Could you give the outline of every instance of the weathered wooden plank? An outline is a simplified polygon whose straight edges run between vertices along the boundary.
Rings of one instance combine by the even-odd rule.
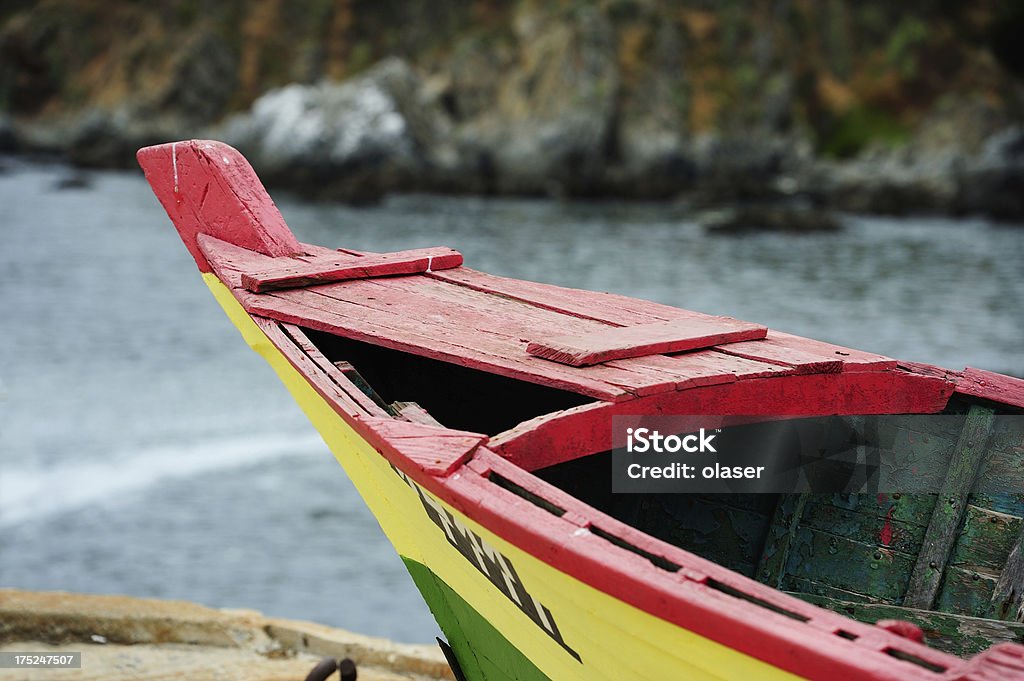
[[[615,327],[584,334],[560,335],[546,338],[534,336],[525,349],[529,354],[572,366],[587,366],[612,360],[701,349],[728,343],[764,338],[768,329],[760,325],[732,320],[690,318],[622,327]]]
[[[675,390],[686,390],[692,388],[734,382],[741,379],[784,375],[794,373],[790,368],[748,360],[723,354],[712,350],[706,350],[670,356],[654,355],[626,360],[614,360],[607,362],[605,366],[618,368],[625,367],[645,367],[674,379]]]
[[[286,256],[299,253],[302,249],[247,160],[230,146],[212,140],[192,140],[146,147],[138,151],[137,158],[152,189],[177,229],[185,245],[198,264],[201,271],[210,272],[210,267],[197,243],[197,236],[204,233],[269,256]]]
[[[199,244],[218,276],[234,289],[236,297],[250,313],[390,348],[521,379],[602,399],[617,400],[629,399],[640,389],[661,385],[668,390],[674,382],[664,377],[646,375],[626,370],[591,367],[581,370],[564,367],[524,354],[518,339],[513,342],[506,335],[483,332],[470,334],[459,325],[443,323],[452,315],[452,306],[411,299],[392,283],[382,286],[383,280],[357,280],[303,290],[287,290],[255,295],[240,286],[242,272],[267,263],[272,259],[201,234]],[[480,310],[459,309],[460,316],[476,315],[471,321],[484,323],[489,319]],[[324,249],[314,249],[314,254],[322,253]]]
[[[458,269],[433,274],[432,277],[479,291],[494,294],[527,303],[535,307],[556,311],[566,315],[624,326],[680,318],[702,317],[702,314],[662,304],[614,294],[567,288],[547,284],[500,277],[463,267]]]
[[[1024,622],[1024,529],[1019,534],[994,587],[991,602],[987,612],[987,616],[1003,620],[1014,620],[1018,622]]]
[[[390,408],[403,419],[408,421],[425,425],[445,427],[440,423],[421,406],[415,402],[403,401],[396,401],[391,404]]]
[[[807,527],[827,531],[837,535],[863,543],[887,547],[911,555],[917,555],[926,527],[897,518],[900,508],[897,502],[892,502],[859,512],[819,501],[819,495],[812,495],[801,517],[801,523]],[[878,495],[887,499],[889,495]],[[870,495],[858,495],[866,498]]]
[[[979,469],[985,458],[986,448],[995,413],[990,409],[976,406],[971,408],[954,451],[934,510],[929,523],[904,599],[904,605],[929,610],[935,600],[946,564],[961,527],[968,495],[973,487]]]
[[[672,390],[675,384],[673,378],[642,365],[594,366],[579,369],[564,367],[531,356],[524,352],[525,342],[524,334],[532,330],[542,332],[584,325],[589,329],[607,326],[588,320],[576,319],[562,315],[524,310],[520,304],[513,304],[516,309],[509,309],[509,305],[482,295],[468,301],[464,295],[450,296],[451,291],[439,291],[436,282],[423,282],[400,278],[352,281],[303,291],[283,291],[271,295],[316,295],[348,304],[330,309],[357,310],[362,314],[370,314],[370,309],[380,314],[400,317],[402,323],[412,324],[419,334],[445,338],[464,348],[483,351],[502,358],[506,361],[531,366],[533,372],[540,376],[555,374],[568,377],[577,375],[603,381],[635,395],[645,395]]]
[[[771,333],[773,340],[781,346],[788,347],[810,353],[817,354],[824,358],[838,359],[842,361],[842,371],[878,371],[895,369],[897,365],[897,360],[878,354],[836,345],[828,342],[807,338],[773,330]]]
[[[643,529],[653,536],[686,549],[746,576],[754,576],[757,559],[769,521],[766,515],[750,509],[737,508],[714,498],[667,494],[663,495],[645,495],[641,521]],[[614,495],[620,497],[630,495]]]
[[[969,656],[982,651],[999,642],[1024,642],[1024,624],[1002,622],[974,617],[882,604],[851,602],[826,596],[795,592],[792,595],[819,606],[869,624],[884,620],[900,620],[910,622],[920,627],[929,646],[960,656]]]
[[[784,494],[780,497],[766,536],[756,572],[756,579],[775,588],[780,588],[789,559],[791,549],[806,506],[810,498],[810,494]]]
[[[454,339],[453,343],[473,349],[482,349],[511,360],[523,357],[523,329],[547,332],[563,331],[567,329],[586,331],[608,327],[604,323],[572,317],[426,277],[397,277],[344,283],[318,287],[313,293],[348,303],[342,307],[323,306],[334,312],[354,311],[364,315],[368,308],[394,315],[401,314],[408,321],[419,321],[420,330]],[[675,380],[646,365],[630,365],[630,361],[612,368],[589,367],[588,374],[630,394],[646,395],[673,389]],[[271,261],[260,256],[211,239],[201,239],[208,256],[232,282],[237,282],[244,271]],[[304,244],[303,248],[315,257],[335,257],[335,252]],[[535,361],[536,371],[543,373],[548,362]]]
[[[935,377],[953,381],[958,380],[962,373],[941,367],[925,363],[906,361],[900,360],[897,364],[898,369],[919,375]]]
[[[822,582],[844,590],[863,594],[891,603],[897,602],[902,596],[914,562],[914,557],[892,549],[850,540],[827,532],[799,526],[790,549],[789,559],[785,571],[791,576]]]
[[[937,494],[907,494],[897,492],[888,494],[882,493],[876,495],[864,494],[848,494],[814,495],[810,506],[822,505],[830,506],[855,514],[882,520],[888,517],[892,522],[907,526],[909,532],[913,528],[922,537],[931,517]],[[813,507],[809,512],[814,513]]]
[[[497,294],[570,315],[602,321],[622,326],[680,318],[707,317],[701,314],[661,304],[608,293],[599,293],[498,277],[479,272],[464,267],[433,276],[478,290]],[[804,371],[812,371],[814,366],[808,368],[808,353],[830,370],[835,370],[837,360],[841,362],[843,371],[885,370],[896,367],[895,360],[877,354],[847,348],[824,342],[807,339],[771,330],[770,335],[780,347],[787,348],[792,345],[801,352],[794,365]],[[772,361],[767,357],[754,357],[766,361]]]
[[[1014,406],[1024,409],[1024,379],[1016,378],[979,369],[967,367],[956,383],[956,392]]]
[[[949,566],[945,570],[940,588],[933,605],[934,610],[980,617],[985,617],[991,601],[998,574],[982,568],[973,569],[965,567]]]
[[[952,550],[949,560],[950,565],[968,568],[983,568],[996,571],[1002,570],[1014,547],[1014,543],[1024,528],[1024,521],[1018,517],[980,508],[969,504],[966,511],[963,528]]]
[[[941,489],[949,469],[949,463],[952,459],[959,433],[945,437],[935,430],[947,419],[954,427],[963,423],[963,418],[947,417],[908,416],[882,420],[879,430],[879,446],[892,452],[886,465],[886,473],[896,480],[912,480],[915,488],[937,490]]]
[[[1014,510],[1005,511],[1015,515],[1024,516],[1024,416],[997,416],[996,423],[989,441],[989,455],[983,470],[979,475],[974,492],[980,496],[987,495],[1000,499],[1002,504],[1009,504]]]
[[[427,473],[437,476],[446,476],[468,460],[477,447],[487,442],[487,436],[481,434],[454,430],[395,419],[368,418],[363,420],[373,431],[372,437],[381,440]]]
[[[1024,517],[1024,492],[1015,493],[981,490],[976,490],[969,499],[972,504],[1001,513],[1020,517]]]
[[[798,373],[839,373],[843,366],[843,357],[825,354],[817,347],[802,347],[794,342],[792,336],[783,336],[774,331],[770,331],[763,340],[733,343],[716,347],[719,352],[749,359],[792,367]]]
[[[450,248],[436,247],[354,257],[345,253],[333,252],[331,256],[320,255],[301,261],[289,259],[258,271],[243,273],[241,281],[243,286],[249,290],[258,293],[267,291],[308,286],[352,279],[414,274],[459,267],[463,261],[462,254]]]
[[[578,375],[575,370],[563,367],[563,372],[537,368],[537,362],[554,368],[558,366],[530,356],[512,357],[494,343],[459,344],[441,329],[425,327],[420,321],[395,312],[370,308],[352,309],[346,313],[335,304],[317,301],[317,295],[306,295],[307,291],[274,293],[240,296],[243,305],[251,313],[305,326],[337,335],[478,369],[607,400],[629,399],[632,395],[628,390],[588,375]],[[286,297],[298,292],[301,297]]]
[[[780,589],[802,598],[806,595],[824,597],[845,602],[860,603],[883,603],[884,601],[876,597],[841,589],[824,582],[790,575],[785,575]]]

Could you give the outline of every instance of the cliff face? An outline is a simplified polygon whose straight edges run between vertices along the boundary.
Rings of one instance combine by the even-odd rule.
[[[910,204],[939,211],[975,210],[977,202],[963,178],[1018,163],[1014,130],[1021,118],[1023,65],[1016,37],[1024,27],[1024,12],[1010,0],[882,2],[787,0],[744,2],[609,0],[595,2],[370,0],[222,2],[206,8],[194,0],[159,3],[159,10],[127,1],[50,0],[2,10],[0,36],[0,100],[10,117],[11,138],[22,147],[60,148],[84,164],[126,163],[140,143],[204,134],[224,135],[255,157],[257,168],[273,176],[315,182],[327,194],[358,198],[393,189],[603,196],[668,197],[696,188],[710,200],[754,198],[798,188],[822,197],[844,195],[888,167],[886,184],[904,185],[893,205],[922,194]],[[849,208],[886,209],[876,191],[863,190]]]

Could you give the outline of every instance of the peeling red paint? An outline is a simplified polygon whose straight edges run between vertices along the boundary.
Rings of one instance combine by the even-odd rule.
[[[884,525],[880,533],[879,539],[881,545],[888,547],[892,541],[893,535],[893,531],[891,521],[891,516],[896,506],[891,506],[888,511],[886,516]]]

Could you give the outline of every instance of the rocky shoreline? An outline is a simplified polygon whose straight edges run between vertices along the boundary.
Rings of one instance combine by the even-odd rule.
[[[454,678],[441,650],[437,646],[400,644],[307,622],[270,618],[250,610],[216,610],[188,602],[54,592],[34,592],[0,588],[0,652],[28,652],[52,654],[81,653],[81,669],[0,669],[0,680],[47,679],[94,679],[106,681],[140,681],[158,676],[162,679],[263,681],[301,680],[323,658],[346,658],[355,662],[359,678],[368,681],[449,681]]]
[[[240,55],[209,27],[189,27],[177,43],[155,31],[172,48],[142,91],[120,65],[107,69],[121,80],[116,94],[73,106],[38,104],[0,116],[0,150],[58,152],[81,166],[129,166],[138,146],[199,136],[223,140],[241,149],[267,183],[320,198],[369,203],[390,192],[411,192],[686,201],[701,209],[738,206],[748,213],[765,206],[813,216],[819,211],[896,214],[981,215],[1010,222],[1024,219],[1024,86],[969,31],[988,31],[1000,18],[991,12],[961,17],[892,15],[883,3],[866,3],[855,11],[816,8],[746,15],[634,0],[566,5],[523,2],[493,3],[490,19],[459,14],[458,5],[410,5],[409,11],[447,13],[438,34],[379,49],[363,42],[363,68],[352,69],[353,54],[331,66],[330,45],[301,34],[294,39],[319,58],[290,63],[293,72],[250,84],[246,43]],[[13,71],[0,69],[0,89],[43,100],[38,88],[16,87],[33,73],[22,51],[42,34],[37,16],[14,16],[0,33],[0,53],[15,57]],[[352,38],[361,21],[372,27],[389,19],[369,9],[341,16]],[[800,22],[818,23],[836,33],[834,44],[820,46]],[[157,58],[137,46],[135,73]],[[951,36],[943,22],[983,22]],[[270,27],[247,37],[258,50]],[[238,91],[254,91],[239,107]]]

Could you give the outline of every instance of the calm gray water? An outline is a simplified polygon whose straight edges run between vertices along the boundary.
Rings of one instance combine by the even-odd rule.
[[[429,641],[437,629],[399,560],[335,461],[262,360],[248,350],[207,292],[167,218],[138,173],[90,172],[87,188],[56,189],[67,168],[5,159],[0,185],[0,373],[8,399],[0,403],[0,586],[189,599],[219,607],[247,607],[409,641]],[[966,365],[1024,375],[1024,229],[979,221],[850,219],[841,235],[706,237],[682,209],[652,205],[565,204],[535,201],[400,197],[372,209],[307,204],[282,195],[278,205],[301,240],[378,251],[437,245],[457,247],[472,267],[510,276],[632,295],[764,323],[772,327],[902,358],[961,368]]]

